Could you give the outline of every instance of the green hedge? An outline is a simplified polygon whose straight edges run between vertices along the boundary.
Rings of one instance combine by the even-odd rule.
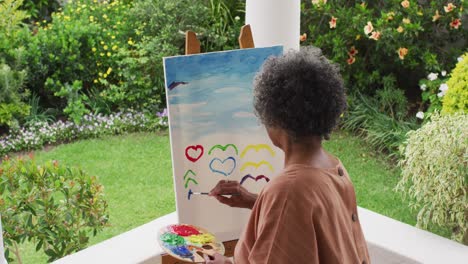
[[[307,1],[302,4],[302,13],[301,30],[311,37],[302,43],[308,45],[314,45],[320,47],[329,58],[341,65],[348,88],[351,92],[358,91],[371,95],[383,87],[383,77],[392,76],[397,80],[396,87],[413,93],[418,93],[418,81],[425,76],[427,72],[437,72],[453,68],[456,62],[456,58],[461,55],[466,47],[467,35],[466,27],[461,26],[463,0],[449,1],[451,5],[444,1],[410,1],[406,0],[348,1],[341,0],[335,1],[328,1],[318,0],[313,2]]]

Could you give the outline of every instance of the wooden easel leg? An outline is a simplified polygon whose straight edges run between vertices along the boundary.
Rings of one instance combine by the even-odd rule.
[[[196,36],[196,34],[192,31],[188,31],[186,32],[185,49],[185,54],[188,55],[193,54],[197,54],[201,52],[200,43]]]
[[[241,29],[241,31],[238,39],[239,43],[241,49],[252,48],[254,48],[255,47],[252,33],[251,28],[252,27],[248,24],[246,25],[244,25]]]
[[[195,32],[191,31],[187,31],[186,33],[185,48],[185,55],[197,54],[201,53],[201,49],[199,40],[198,40],[196,35]],[[249,24],[242,26],[238,40],[240,48],[242,49],[253,48],[255,47],[252,33],[251,28]]]

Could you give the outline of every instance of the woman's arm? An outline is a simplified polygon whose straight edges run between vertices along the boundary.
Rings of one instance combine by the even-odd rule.
[[[236,181],[231,181],[221,180],[211,191],[209,195],[215,197],[218,201],[231,207],[236,207],[243,208],[252,209],[257,199],[258,195],[253,193],[249,192]],[[230,194],[235,194],[228,197],[222,195],[228,195]]]

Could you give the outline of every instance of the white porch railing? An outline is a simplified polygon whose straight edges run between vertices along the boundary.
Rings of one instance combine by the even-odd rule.
[[[4,252],[3,235],[1,220],[1,216],[0,218],[0,264],[4,264],[7,263],[4,256]]]
[[[425,263],[434,264],[446,263],[455,264],[468,264],[468,247],[426,231],[419,229],[365,209],[359,207],[359,218],[369,247],[372,263],[377,264]],[[163,253],[156,240],[159,228],[171,224],[178,223],[177,214],[174,212],[122,234],[56,261],[57,264],[94,264],[103,263],[124,264],[141,263],[146,264],[161,263],[161,253]]]

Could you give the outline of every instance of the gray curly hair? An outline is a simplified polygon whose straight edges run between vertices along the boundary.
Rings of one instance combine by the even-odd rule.
[[[322,53],[320,49],[313,47],[308,47],[300,50],[287,53],[279,57],[272,57],[267,60],[260,71],[256,76],[254,83],[254,107],[256,115],[265,126],[278,127],[286,130],[291,139],[295,141],[308,136],[320,136],[327,139],[337,123],[340,116],[346,108],[345,87],[337,66],[329,61]]]

